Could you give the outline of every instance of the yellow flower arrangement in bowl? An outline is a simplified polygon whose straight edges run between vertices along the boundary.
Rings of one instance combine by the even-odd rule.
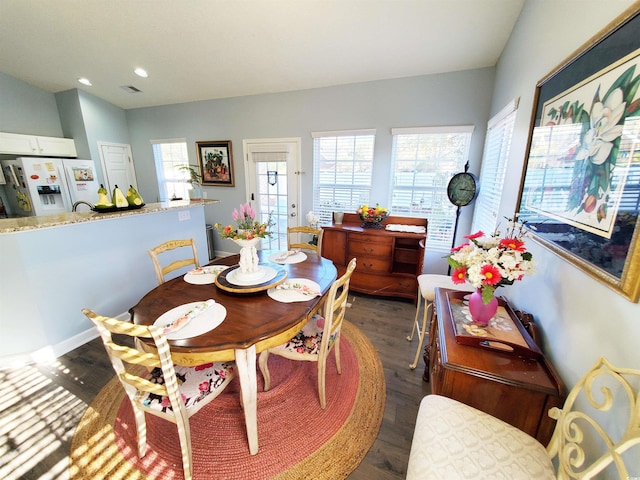
[[[375,207],[371,207],[364,203],[362,206],[358,208],[357,212],[363,222],[361,226],[363,228],[370,228],[381,229],[382,227],[381,222],[387,217],[389,213],[387,208],[381,207],[377,203]]]

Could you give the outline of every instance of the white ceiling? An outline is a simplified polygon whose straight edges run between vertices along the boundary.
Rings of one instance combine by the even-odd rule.
[[[526,0],[0,0],[0,66],[2,72],[53,93],[79,87],[124,109],[211,99],[297,90],[367,81],[405,77],[495,66]],[[150,75],[145,79],[135,76],[133,69],[142,66]],[[94,86],[86,87],[76,82],[79,77],[88,77]],[[133,94],[121,89],[125,85],[132,85],[143,91]]]

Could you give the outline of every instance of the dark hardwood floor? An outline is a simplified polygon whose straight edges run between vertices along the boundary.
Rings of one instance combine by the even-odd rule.
[[[68,454],[75,428],[87,407],[101,389],[114,375],[100,339],[96,339],[53,361],[11,369],[0,370],[0,478],[7,480],[21,479],[32,480],[67,479]],[[410,344],[405,338],[410,332],[416,306],[406,301],[380,298],[351,293],[350,300],[352,307],[347,313],[347,319],[361,329],[368,337],[378,352],[384,368],[387,395],[383,421],[377,439],[361,464],[348,478],[352,480],[381,480],[404,479],[418,405],[423,396],[429,393],[429,385],[422,380],[424,365],[422,358],[415,371],[408,368],[415,353],[417,337]]]
[[[386,402],[383,420],[378,436],[362,463],[347,479],[354,480],[392,480],[405,478],[407,465],[415,421],[420,401],[426,394],[430,393],[429,384],[422,381],[425,362],[421,359],[415,371],[410,369],[409,365],[413,360],[417,343],[417,334],[411,343],[405,339],[410,332],[415,313],[415,306],[410,302],[386,299],[356,294],[351,296],[352,307],[347,313],[346,318],[361,329],[365,333],[377,350],[383,365],[386,384]]]

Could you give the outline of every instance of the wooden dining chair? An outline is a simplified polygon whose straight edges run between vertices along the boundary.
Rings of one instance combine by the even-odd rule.
[[[166,274],[184,267],[187,267],[192,265],[196,268],[200,267],[198,259],[195,241],[192,239],[170,240],[165,242],[153,248],[148,250],[154,265],[156,276],[159,284],[164,283]],[[184,253],[180,249],[180,255],[186,255],[187,247],[191,247],[190,257],[177,259],[172,261],[165,266],[162,266],[159,258],[160,254],[177,249],[184,248]]]
[[[299,226],[297,227],[288,227],[287,232],[288,250],[303,249],[315,251],[319,256],[321,253],[323,230],[322,228],[315,228],[308,226]],[[311,240],[306,243],[302,241],[305,235],[311,235]],[[309,242],[314,242],[314,238],[318,240],[313,243]]]
[[[130,401],[135,417],[138,441],[138,455],[141,459],[147,451],[145,412],[152,414],[176,424],[179,438],[185,480],[192,480],[192,455],[189,418],[200,410],[220,394],[235,376],[235,364],[231,362],[217,362],[195,367],[186,367],[174,365],[167,340],[161,329],[154,326],[142,326],[99,315],[88,309],[81,310],[94,324],[99,332],[114,369]],[[152,338],[156,349],[152,352],[142,352],[129,346],[132,338]]]
[[[317,314],[312,317],[292,339],[282,345],[263,351],[259,358],[259,366],[264,379],[264,391],[270,390],[270,376],[268,368],[268,359],[270,354],[275,354],[293,360],[317,362],[318,372],[318,390],[320,405],[323,410],[326,406],[325,382],[326,364],[329,353],[333,348],[336,361],[337,372],[341,374],[340,353],[340,335],[347,305],[350,279],[356,267],[356,259],[354,258],[349,262],[345,274],[333,282],[326,297],[322,316]]]

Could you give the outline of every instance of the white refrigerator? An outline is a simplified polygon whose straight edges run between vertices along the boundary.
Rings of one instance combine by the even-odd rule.
[[[0,161],[6,182],[5,189],[9,204],[10,214],[16,216],[37,216],[61,213],[71,212],[73,203],[83,200],[93,204],[97,201],[98,197],[97,191],[100,186],[94,162],[90,160],[29,157],[24,157],[15,159]]]

